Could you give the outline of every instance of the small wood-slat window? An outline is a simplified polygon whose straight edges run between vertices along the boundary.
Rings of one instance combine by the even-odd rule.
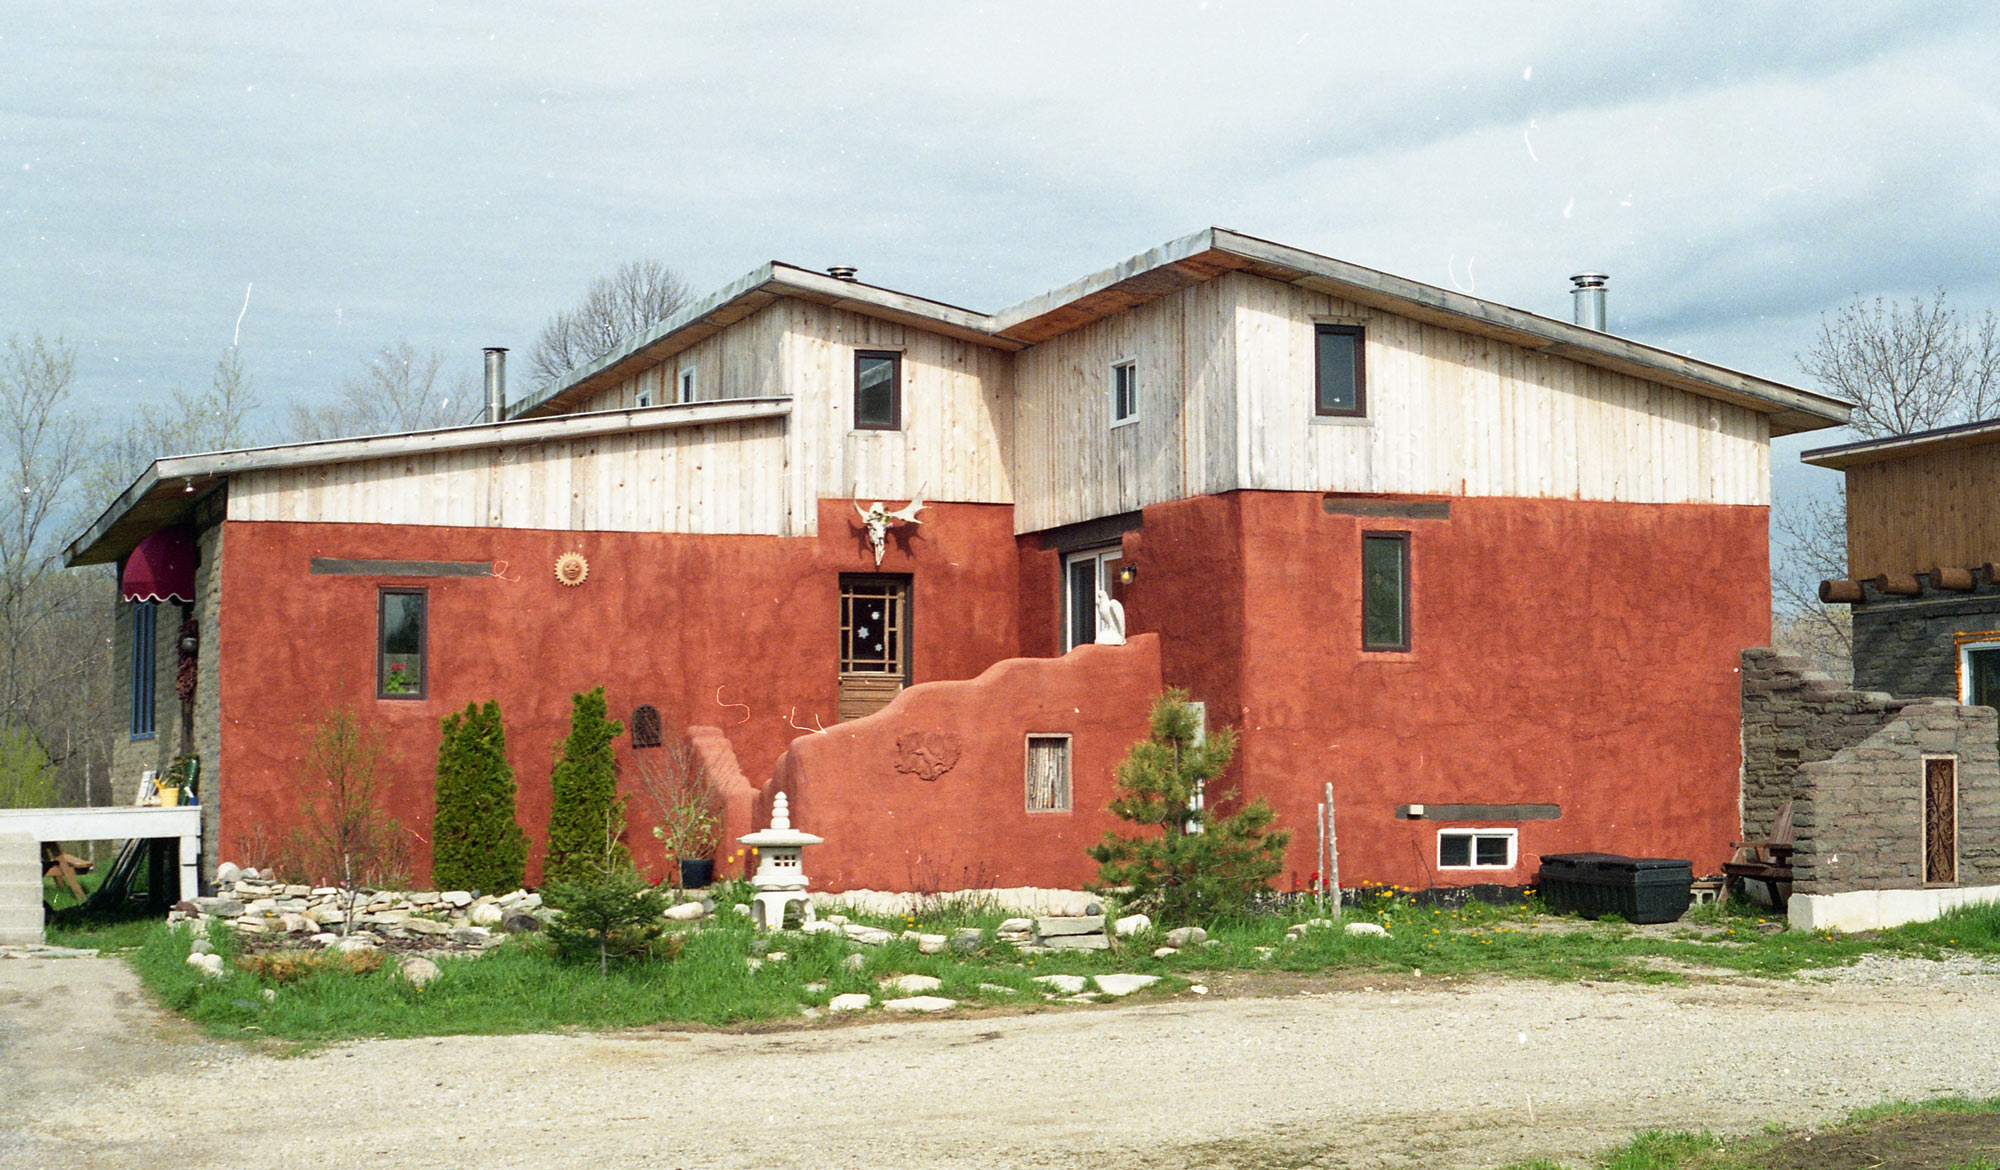
[[[1071,807],[1070,737],[1066,735],[1037,736],[1029,735],[1026,741],[1026,809],[1030,812],[1070,811]]]
[[[1943,884],[1957,882],[1956,803],[1955,758],[1944,757],[1924,759],[1924,844],[1923,879],[1925,883]]]
[[[907,684],[910,673],[910,583],[907,577],[843,575],[840,581],[840,718],[846,720],[869,714],[887,704]]]
[[[656,748],[662,745],[662,719],[657,707],[650,705],[640,705],[633,711],[630,731],[631,745],[635,748]]]
[[[1363,649],[1373,651],[1408,651],[1410,647],[1409,614],[1409,533],[1372,533],[1362,535],[1362,605]]]

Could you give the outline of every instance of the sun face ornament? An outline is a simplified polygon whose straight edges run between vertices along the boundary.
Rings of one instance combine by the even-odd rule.
[[[581,585],[588,576],[589,568],[587,560],[580,552],[571,551],[563,554],[557,558],[554,564],[554,574],[559,583],[567,587],[575,587]]]

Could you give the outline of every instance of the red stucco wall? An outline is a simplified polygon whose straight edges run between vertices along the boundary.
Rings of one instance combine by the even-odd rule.
[[[997,664],[972,681],[934,683],[906,690],[881,712],[793,742],[759,804],[757,824],[768,825],[771,799],[780,789],[789,795],[793,826],[825,838],[825,844],[807,848],[804,869],[815,888],[926,890],[1023,886],[1076,888],[1095,879],[1096,869],[1083,850],[1120,823],[1105,810],[1112,795],[1114,767],[1133,743],[1145,737],[1151,701],[1161,688],[1159,639],[1145,634],[1122,646],[1082,646],[1062,658],[1016,659]],[[1070,812],[1026,812],[1026,735],[1070,735],[1072,800]],[[914,766],[902,749],[906,735],[948,735],[957,755],[953,767],[930,779],[896,766]]]
[[[1319,494],[1242,492],[1146,508],[1142,530],[1125,538],[1139,575],[1125,593],[1129,629],[1162,632],[1164,679],[1209,702],[1210,721],[1239,725],[1243,740],[1234,774],[1247,793],[1267,796],[1294,835],[1287,875],[1303,882],[1315,868],[1315,810],[1323,784],[1334,784],[1342,884],[1376,881],[1416,886],[1531,882],[1539,853],[1589,850],[1690,858],[1698,873],[1717,871],[1736,827],[1739,724],[1738,651],[1769,641],[1766,508],[1452,498],[1449,520],[1362,519],[1325,513]],[[1395,819],[1396,805],[1558,803],[1561,818],[1517,823],[1520,864],[1513,871],[1436,871],[1437,821]],[[1360,650],[1360,535],[1365,529],[1411,532],[1412,650],[1405,655]]]
[[[333,704],[348,704],[385,733],[393,756],[384,805],[408,830],[416,878],[426,874],[438,719],[471,701],[500,700],[519,789],[519,812],[536,864],[545,840],[550,763],[567,726],[571,693],[604,684],[613,716],[625,720],[641,702],[659,707],[667,726],[721,725],[749,777],[760,783],[797,731],[837,719],[838,576],[845,571],[912,574],[915,681],[966,678],[1017,652],[1017,562],[1008,506],[934,504],[918,529],[895,529],[879,571],[847,501],[822,501],[817,538],[619,533],[308,523],[230,522],[225,541],[220,622],[223,743],[219,777],[221,857],[254,862],[244,847],[297,824],[304,791],[297,758],[311,722]],[[429,590],[430,696],[420,701],[375,699],[376,590],[394,584]],[[310,558],[496,562],[500,576],[474,579],[312,575]],[[632,800],[628,838],[636,858],[649,865],[660,857],[643,801]],[[557,583],[551,568],[557,556],[574,549],[588,557],[590,577],[573,589]],[[621,741],[627,791],[636,754]]]

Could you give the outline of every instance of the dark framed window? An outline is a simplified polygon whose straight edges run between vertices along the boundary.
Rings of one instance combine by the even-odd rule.
[[[854,427],[858,429],[901,430],[900,390],[902,354],[891,351],[857,350],[855,354],[855,388]]]
[[[912,591],[910,578],[903,576],[842,574],[839,579],[839,718],[845,720],[863,717],[887,705],[911,679]]]
[[[1316,415],[1332,417],[1360,417],[1366,414],[1366,392],[1364,372],[1364,330],[1361,326],[1322,324],[1315,327],[1316,363]]]
[[[1138,411],[1136,377],[1136,362],[1130,360],[1115,364],[1112,368],[1112,404],[1111,423],[1116,425],[1136,419]]]
[[[633,748],[659,748],[662,744],[662,717],[654,705],[639,705],[633,711],[630,726],[630,739]]]
[[[150,601],[135,602],[132,614],[132,635],[133,641],[132,678],[131,739],[143,739],[155,737],[156,631],[158,602]]]
[[[383,588],[378,592],[378,699],[424,699],[427,694],[427,594],[426,590]]]
[[[1408,651],[1410,647],[1409,612],[1409,534],[1405,532],[1368,532],[1362,537],[1362,641],[1364,650],[1385,651]]]

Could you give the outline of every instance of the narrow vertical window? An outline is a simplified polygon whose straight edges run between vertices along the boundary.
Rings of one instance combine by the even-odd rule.
[[[900,396],[901,378],[900,374],[901,354],[895,352],[862,350],[855,353],[855,385],[854,428],[859,429],[896,430],[901,428]]]
[[[1137,415],[1136,361],[1127,360],[1112,365],[1111,425],[1115,426],[1135,420]]]
[[[1364,533],[1362,544],[1362,621],[1364,650],[1405,651],[1410,650],[1408,556],[1408,533]]]
[[[378,697],[386,699],[423,699],[427,692],[426,592],[422,590],[381,589],[378,596]]]
[[[840,576],[839,717],[844,720],[862,717],[886,706],[909,681],[911,668],[911,585],[908,577],[864,575]]]
[[[144,601],[135,603],[132,613],[132,635],[133,639],[131,733],[133,739],[152,738],[155,734],[155,669],[157,602]]]
[[[1957,883],[1957,803],[1955,759],[1950,757],[1924,758],[1924,840],[1923,881],[1927,884]]]
[[[678,389],[676,401],[680,403],[687,403],[695,401],[696,383],[696,372],[693,366],[680,369],[678,377]]]
[[[1071,807],[1070,737],[1066,735],[1042,736],[1030,735],[1026,741],[1026,810],[1030,812],[1070,811]]]
[[[1316,415],[1333,417],[1361,417],[1366,411],[1364,368],[1364,330],[1359,326],[1321,324],[1316,327]]]

